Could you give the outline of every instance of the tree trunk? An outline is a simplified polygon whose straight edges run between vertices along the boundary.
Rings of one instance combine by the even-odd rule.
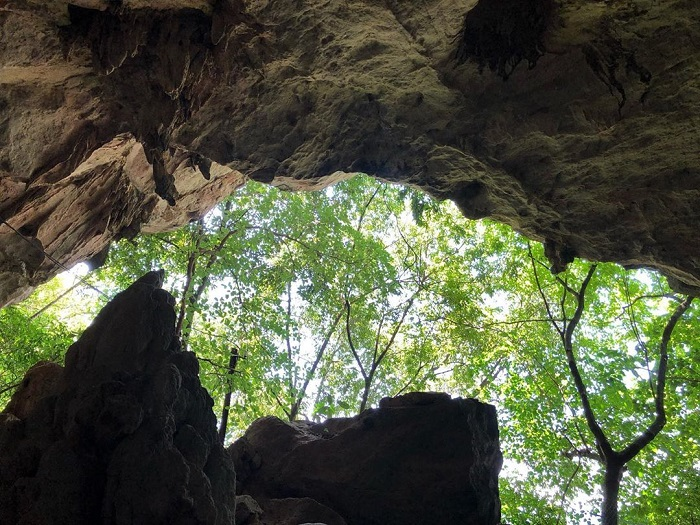
[[[219,434],[219,441],[223,444],[225,440],[229,416],[231,399],[233,387],[233,376],[236,370],[238,358],[239,359],[238,348],[232,346],[231,350],[228,368],[228,376],[227,381],[228,387],[224,397],[221,421],[218,434]]]
[[[601,525],[618,525],[618,498],[621,479],[623,471],[624,463],[614,460],[612,461],[607,461],[605,467],[605,475],[603,487],[603,498],[601,520]]]
[[[298,399],[293,403],[289,412],[289,422],[294,421],[297,419],[299,408]]]
[[[297,417],[308,387],[321,361],[330,342],[332,336],[343,314],[343,309],[341,308],[335,318],[328,332],[325,337],[323,342],[317,353],[311,368],[307,373],[303,384],[298,394],[296,399],[291,408],[289,416],[290,421],[294,421]]]
[[[372,379],[371,375],[364,379],[364,388],[360,406],[359,409],[359,413],[362,413],[366,408],[371,387]]]

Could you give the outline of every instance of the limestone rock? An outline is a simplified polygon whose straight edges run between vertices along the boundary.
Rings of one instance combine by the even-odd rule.
[[[559,270],[574,257],[660,269],[682,287],[697,291],[700,284],[700,245],[696,240],[700,219],[700,130],[697,123],[700,100],[700,3],[686,0],[610,2],[579,0],[439,0],[368,2],[357,0],[221,0],[126,0],[122,2],[7,0],[0,11],[0,215],[31,242],[3,242],[14,234],[7,225],[0,225],[0,304],[16,299],[60,269],[101,253],[111,240],[141,231],[167,230],[199,216],[250,177],[292,189],[314,189],[358,171],[420,188],[439,198],[452,198],[469,218],[491,217],[546,243],[553,268]]]
[[[198,381],[198,362],[193,354],[181,351],[175,334],[173,298],[161,288],[163,273],[151,271],[113,299],[67,353],[65,367],[42,362],[32,367],[0,418],[0,524],[28,524],[176,524],[227,525],[233,522],[235,478],[230,459],[217,440],[216,420],[212,410],[213,401]]]
[[[259,419],[230,448],[238,476],[238,492],[255,498],[262,508],[261,523],[272,525],[318,521],[332,525],[393,525],[455,524],[494,525],[501,519],[497,479],[501,464],[495,408],[471,399],[451,399],[447,394],[413,393],[397,398],[384,400],[379,408],[368,410],[356,417],[335,419],[319,424],[304,422],[288,423],[273,417]],[[284,503],[285,512],[279,512]]]

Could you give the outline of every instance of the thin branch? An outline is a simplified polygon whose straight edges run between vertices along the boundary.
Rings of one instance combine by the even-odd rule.
[[[578,291],[570,285],[568,283],[568,279],[563,279],[558,275],[554,275],[554,277],[566,291],[567,292],[576,297],[578,293]]]
[[[659,346],[659,363],[657,375],[657,380],[655,402],[655,409],[656,415],[654,420],[644,432],[620,453],[624,463],[628,462],[638,454],[646,445],[653,440],[664,427],[666,422],[665,401],[665,391],[666,377],[668,362],[668,347],[674,330],[679,320],[691,305],[694,297],[688,296],[682,303],[678,305],[665,326]]]
[[[505,359],[505,356],[501,356],[496,359],[495,363],[489,368],[488,372],[484,378],[479,384],[478,389],[480,395],[498,376],[504,368],[502,363]]]
[[[348,343],[351,351],[358,365],[363,378],[366,380],[368,376],[365,370],[358,353],[354,345],[352,338],[350,324],[350,303],[346,297],[345,301],[346,319],[345,327]]]
[[[22,380],[12,384],[6,385],[1,389],[0,390],[0,395],[4,394],[7,392],[17,388],[22,382]]]
[[[8,223],[6,219],[0,216],[0,223],[6,226],[11,230],[21,239],[32,247],[32,249],[41,253],[53,263],[55,267],[59,267],[66,271],[71,271],[67,266],[43,249],[40,244],[38,244],[23,234],[17,229],[15,227]],[[78,277],[79,280],[108,300],[111,298],[104,292],[92,284],[84,277]]]
[[[377,360],[377,356],[379,351],[379,347],[382,330],[386,317],[386,313],[382,313],[378,328],[377,327],[375,341],[372,358],[373,364]]]
[[[581,467],[581,460],[579,457],[579,461],[576,464],[575,468],[572,474],[567,481],[564,487],[560,501],[560,506],[562,509],[562,513],[564,512],[563,508],[565,503],[568,492],[573,482]],[[557,519],[557,523],[560,523],[561,515]]]
[[[300,390],[297,398],[292,409],[292,416],[296,417],[297,414],[302,401],[306,394],[306,391],[325,352],[335,330],[343,315],[343,309],[341,309],[336,316],[329,330],[326,335],[313,363],[312,366],[306,375],[305,380]]]
[[[217,362],[211,359],[203,357],[197,355],[196,357],[198,361],[202,362],[206,362],[210,364],[213,368],[223,370],[227,372],[221,373],[215,373],[216,376],[220,377],[224,377],[228,375],[228,367]],[[244,356],[239,356],[238,359],[244,359]],[[237,370],[235,373],[239,373]]]
[[[574,380],[575,386],[583,407],[585,417],[589,428],[594,436],[601,453],[607,460],[614,454],[613,450],[606,435],[598,423],[588,397],[588,393],[579,370],[573,350],[573,334],[582,316],[585,306],[585,292],[596,270],[597,264],[591,265],[587,274],[583,281],[577,294],[577,305],[573,316],[570,321],[562,338],[570,371]]]
[[[418,377],[427,364],[428,363],[421,363],[417,370],[413,375],[398,392],[392,395],[392,397],[396,397],[403,394],[415,381]]]
[[[182,247],[173,242],[168,239],[157,236],[152,237],[154,238],[161,243],[169,246],[180,252],[184,251]]]
[[[567,398],[566,393],[561,384],[545,364],[533,353],[526,356],[534,361],[549,379],[551,383],[558,391],[565,406],[572,415],[576,413]],[[573,417],[572,422],[575,428],[577,434],[582,443],[586,446],[587,442],[583,433],[577,420]],[[566,433],[562,433],[563,437],[568,441],[572,448],[576,448],[576,447]],[[547,396],[543,391],[543,397]],[[539,386],[539,382],[535,384]]]
[[[287,420],[291,421],[291,414],[287,409],[285,404],[280,398],[276,392],[273,392],[273,394],[277,403],[284,413],[287,419]]]
[[[561,278],[559,275],[553,274],[553,276],[567,291],[573,295],[577,295],[577,291],[568,284],[568,282]],[[538,259],[534,259],[538,265],[545,269],[548,273],[552,274],[551,266]],[[531,258],[532,258],[531,250],[528,245]]]
[[[667,375],[667,381],[670,382],[672,381],[681,384],[685,383],[689,383],[695,385],[700,385],[700,380],[697,376],[695,377],[675,375]]]
[[[225,246],[228,240],[233,234],[237,233],[237,230],[229,230],[221,239],[215,247],[202,253],[209,253],[209,258],[204,268],[205,274],[202,279],[195,292],[191,297],[190,302],[193,306],[199,301],[209,283],[209,279],[211,274],[211,269],[218,259],[219,255]],[[225,227],[222,224],[220,231]]]
[[[576,450],[577,448],[575,444],[572,440],[568,435],[568,430],[565,426],[565,425],[566,424],[562,425],[561,431],[557,428],[555,426],[555,431],[560,433],[560,434],[568,443],[571,450]],[[564,452],[565,457],[567,453],[568,452]]]
[[[479,325],[460,322],[454,320],[444,315],[443,316],[433,317],[429,317],[430,320],[437,321],[444,321],[460,327],[464,327],[481,331],[500,326],[518,325],[532,323],[545,323],[549,324],[553,321],[549,318],[542,318],[520,319],[508,321],[495,321]],[[559,322],[563,322],[563,319],[559,318],[555,318],[555,321]]]
[[[238,231],[236,230],[229,230],[219,241],[214,247],[207,250],[200,249],[204,234],[204,227],[203,220],[199,220],[199,226],[198,237],[195,244],[195,248],[190,257],[191,269],[189,263],[185,289],[182,299],[180,313],[182,317],[178,319],[177,332],[183,338],[183,350],[187,347],[190,332],[193,324],[194,308],[199,302],[210,281],[211,270],[230,237]],[[199,257],[206,254],[210,255],[204,267],[202,278],[196,289],[187,298],[187,292],[190,287],[196,271],[196,267]],[[185,302],[188,302],[191,308],[189,312],[185,313]],[[226,226],[223,222],[219,227],[218,234],[223,231]]]
[[[561,337],[564,337],[564,332],[555,319],[556,319],[552,312],[549,302],[544,292],[539,279],[539,276],[536,265],[536,260],[532,252],[531,246],[528,243],[528,253],[530,258],[538,292],[542,299],[546,309],[549,320]],[[562,321],[562,326],[564,326],[565,321]]]
[[[70,293],[82,283],[81,281],[76,281],[71,287],[67,289],[54,299],[46,305],[36,312],[29,317],[29,320],[33,320],[38,316],[54,305],[64,297]]]
[[[645,300],[652,299],[667,299],[675,301],[677,303],[682,303],[684,299],[675,294],[671,293],[650,294],[646,294],[638,296],[634,299],[631,299],[631,295],[629,294],[629,290],[627,278],[625,280],[626,295],[628,300],[627,304],[622,306],[623,313],[624,313],[638,302]],[[621,316],[619,315],[616,319],[620,320]]]
[[[291,340],[291,317],[292,305],[291,282],[288,282],[286,287],[287,289],[287,304],[285,324],[285,337],[288,361],[288,376],[287,378],[290,391],[292,391],[296,385],[296,381],[294,379],[292,371],[293,357],[293,352]]]
[[[585,458],[593,460],[599,463],[604,464],[604,460],[602,456],[598,453],[588,448],[583,449],[576,449],[564,452],[563,455],[565,457],[572,460],[576,458]]]
[[[400,225],[399,218],[396,214],[393,214],[395,222],[396,231],[398,231],[400,237],[403,242],[409,251],[413,254],[413,258],[416,265],[418,265],[420,260],[422,259],[421,254],[417,253],[412,243],[410,243],[404,234],[402,229]]]
[[[652,374],[650,366],[650,361],[648,347],[644,341],[639,331],[633,308],[627,308],[623,307],[623,310],[627,312],[633,333],[639,346],[643,351],[645,359],[645,366],[647,373],[647,381],[650,391],[651,396],[655,398],[655,392],[652,379]],[[628,303],[631,299],[629,291],[629,280],[625,274],[624,285],[625,293]],[[636,298],[635,301],[630,302],[629,307],[636,302]]]
[[[389,341],[385,347],[382,351],[375,363],[374,361],[371,369],[375,370],[379,365],[382,361],[390,349],[393,344],[398,333],[403,324],[408,313],[412,306],[419,291],[416,291],[413,295],[407,302],[406,306],[403,311],[402,316],[395,326]]]
[[[356,228],[357,231],[360,232],[362,228],[362,224],[369,207],[382,187],[383,186],[378,186],[365,204],[358,220],[358,224]]]
[[[257,230],[267,232],[280,239],[285,239],[299,245],[310,252],[316,254],[320,257],[326,257],[348,265],[354,264],[352,261],[348,261],[331,253],[325,252],[317,248],[315,248],[305,241],[287,234],[259,226],[247,226],[246,229],[251,230]]]

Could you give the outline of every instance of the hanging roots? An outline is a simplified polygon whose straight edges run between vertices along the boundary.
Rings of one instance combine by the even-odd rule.
[[[543,35],[553,19],[554,7],[554,0],[479,0],[476,6],[466,14],[463,27],[457,37],[458,45],[455,55],[458,64],[472,60],[477,63],[480,73],[487,66],[505,81],[512,73],[521,61],[527,61],[529,69],[533,68],[538,60],[544,53]]]

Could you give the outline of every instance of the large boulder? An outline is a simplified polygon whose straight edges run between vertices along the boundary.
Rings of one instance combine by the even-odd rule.
[[[285,422],[272,416],[258,420],[230,448],[238,475],[238,493],[254,498],[260,505],[263,513],[252,515],[250,524],[288,525],[291,512],[297,520],[293,523],[322,522],[331,525],[496,525],[500,519],[498,479],[502,459],[499,446],[495,407],[470,399],[451,399],[447,394],[412,393],[396,398],[385,398],[378,409],[370,409],[353,418],[332,419],[323,423]]]
[[[40,363],[32,367],[0,418],[0,523],[30,525],[99,524],[122,525],[227,525],[233,523],[235,478],[232,463],[217,438],[213,401],[200,384],[198,362],[193,353],[181,352],[175,332],[174,298],[161,289],[163,271],[148,273],[109,302],[77,342],[72,345],[66,355],[65,368],[55,364]]]

